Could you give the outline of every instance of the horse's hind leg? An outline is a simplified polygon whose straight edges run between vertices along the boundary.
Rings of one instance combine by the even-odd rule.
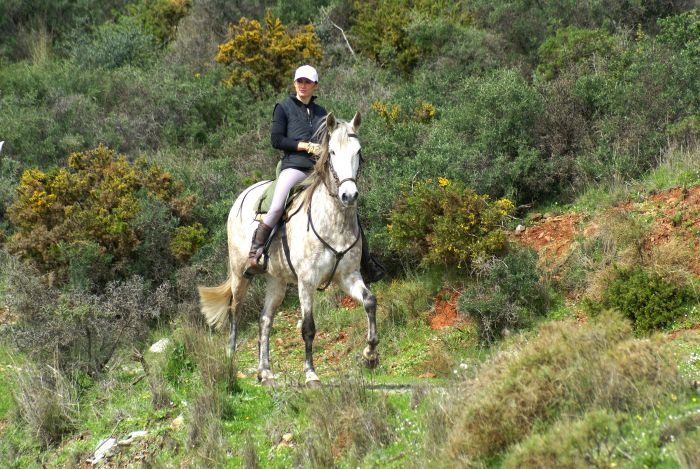
[[[286,292],[286,283],[279,279],[268,277],[264,307],[260,315],[259,330],[259,354],[258,379],[264,385],[274,385],[274,374],[271,372],[269,360],[269,339],[275,310],[279,307],[285,296]]]
[[[376,349],[379,341],[378,340],[376,329],[376,298],[366,286],[359,273],[355,272],[341,280],[341,287],[343,291],[357,301],[362,303],[367,314],[368,326],[367,346],[363,352],[363,359],[365,364],[368,368],[373,369],[377,367],[379,362],[379,355]]]
[[[248,279],[234,275],[231,279],[231,287],[232,295],[230,307],[229,322],[230,329],[228,343],[226,349],[227,357],[231,357],[236,350],[237,346],[237,326],[239,313],[242,302],[250,282]]]

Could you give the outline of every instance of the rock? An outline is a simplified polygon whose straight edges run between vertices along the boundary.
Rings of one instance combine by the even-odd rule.
[[[154,353],[161,353],[165,351],[168,346],[171,340],[167,338],[163,338],[156,342],[157,343],[152,344],[149,350]]]
[[[147,431],[143,430],[141,431],[135,431],[131,432],[127,438],[123,440],[120,440],[117,444],[121,446],[131,445],[130,444],[136,439],[145,437],[147,435]]]
[[[515,234],[518,235],[522,234],[526,229],[524,225],[519,224],[515,229]]]
[[[184,416],[181,414],[173,420],[170,425],[171,429],[176,432],[181,430],[183,428],[184,424]]]
[[[538,221],[542,219],[543,217],[544,216],[540,213],[536,212],[530,215],[531,220],[534,221]]]
[[[92,459],[90,462],[94,465],[105,457],[117,443],[117,440],[114,438],[108,438],[101,441],[98,444]]]

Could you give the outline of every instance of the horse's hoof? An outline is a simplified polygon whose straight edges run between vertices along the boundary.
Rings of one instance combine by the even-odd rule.
[[[317,389],[322,387],[320,380],[316,379],[317,380],[307,380],[305,383],[306,387],[310,389]]]
[[[276,380],[273,378],[268,378],[266,379],[262,379],[260,382],[263,387],[276,387]]]
[[[363,354],[362,359],[365,367],[372,370],[377,368],[379,364],[379,356],[377,353],[373,353],[375,354],[367,355]]]

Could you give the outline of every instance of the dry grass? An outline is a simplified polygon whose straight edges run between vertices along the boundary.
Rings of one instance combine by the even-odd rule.
[[[576,415],[595,408],[609,409],[613,412],[645,409],[674,392],[680,392],[681,380],[664,345],[659,341],[633,339],[629,323],[612,314],[607,314],[582,326],[572,320],[548,323],[542,329],[538,337],[528,340],[520,338],[489,361],[475,377],[463,383],[450,393],[442,404],[445,415],[436,417],[440,426],[447,420],[448,428],[441,454],[455,465],[469,465],[472,461],[496,455],[526,438],[535,427],[550,425],[563,415]],[[429,423],[429,432],[437,434],[430,441],[438,441],[443,430]]]
[[[389,423],[394,412],[385,395],[374,394],[369,391],[362,380],[353,378],[344,380],[335,387],[327,387],[316,392],[307,393],[304,398],[308,400],[308,415],[310,423],[300,455],[303,459],[303,465],[308,464],[312,467],[334,467],[339,463],[341,456],[353,462],[361,460],[364,456],[374,449],[387,446],[395,437]]]
[[[26,426],[32,435],[45,447],[58,443],[68,434],[75,430],[79,411],[77,393],[75,387],[56,367],[26,363],[14,369],[12,380],[14,384],[14,392],[13,396],[18,409],[18,416]]]

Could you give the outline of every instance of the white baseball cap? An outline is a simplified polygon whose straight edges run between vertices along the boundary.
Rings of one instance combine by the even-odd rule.
[[[294,79],[295,81],[301,78],[306,78],[316,83],[318,82],[318,74],[315,68],[309,65],[303,65],[296,69]]]

